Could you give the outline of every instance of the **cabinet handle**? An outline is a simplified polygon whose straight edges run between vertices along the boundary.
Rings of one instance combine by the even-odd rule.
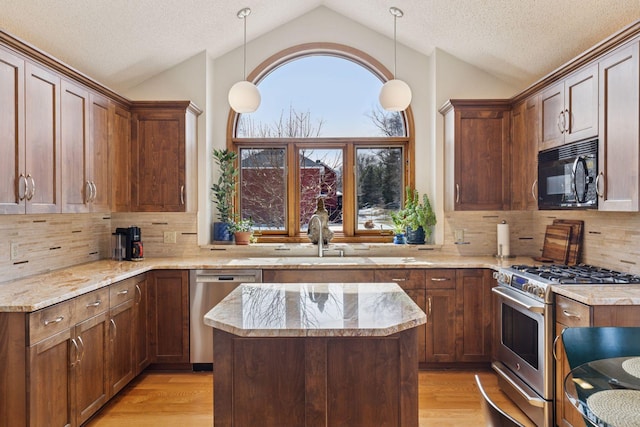
[[[459,203],[460,197],[460,188],[459,184],[456,184],[456,196],[455,203]]]
[[[557,123],[557,129],[558,127],[560,134],[564,133],[564,123],[561,123],[561,119],[563,119],[564,115],[564,111],[562,111],[558,114]]]
[[[535,190],[537,186],[538,182],[538,179],[535,179],[532,185],[531,189],[531,193],[533,200],[537,200],[537,198]]]
[[[596,193],[599,198],[603,198],[603,194],[600,190],[599,187],[599,183],[601,176],[604,181],[604,177],[603,172],[600,172],[597,176],[595,182],[595,187]]]
[[[27,200],[31,200],[35,194],[36,187],[35,186],[35,181],[31,174],[27,174],[25,180],[26,184],[27,182],[25,196]],[[29,181],[31,181],[31,187],[29,190]]]
[[[87,180],[85,184],[85,204],[87,204],[91,202],[92,200],[92,191],[91,182]]]
[[[185,187],[183,184],[180,189],[180,197],[181,205],[183,205],[185,204],[184,199],[184,193]]]
[[[432,298],[430,295],[427,300],[428,304],[427,311],[427,320],[431,317],[432,311]]]
[[[136,284],[135,287],[137,293],[139,297],[139,298],[136,303],[138,304],[140,303],[142,299],[142,295],[141,290],[138,284]]]
[[[392,278],[391,281],[396,282],[404,282],[408,279],[404,278]]]
[[[569,110],[567,109],[565,109],[565,111],[566,115],[564,115],[564,119],[565,133],[570,133],[571,127],[571,114]]]
[[[432,277],[430,280],[433,282],[442,282],[451,280],[450,278],[444,277]]]
[[[78,360],[78,364],[84,359],[85,351],[85,346],[81,336],[78,336],[77,338],[79,343],[81,347],[81,351],[80,356]]]
[[[90,181],[90,185],[92,190],[91,202],[95,202],[95,201],[97,198],[97,187],[95,183],[96,182]]]
[[[117,292],[117,295],[124,295],[128,294],[128,290],[126,289],[122,290],[121,290]]]
[[[27,183],[25,175],[22,173],[20,173],[18,181],[18,197],[20,201],[24,200],[26,198],[27,188]]]
[[[115,322],[114,319],[110,319],[110,323],[112,326],[112,332],[113,330],[112,336],[112,340],[114,340],[116,338],[117,334],[117,327]]]
[[[558,357],[557,352],[556,350],[558,341],[559,341],[560,335],[557,335],[554,340],[553,342],[552,349],[552,353],[554,360],[558,361]]]
[[[95,302],[87,304],[86,306],[87,308],[92,307],[97,307],[101,304],[101,300],[96,300]]]
[[[50,324],[60,323],[63,319],[64,321],[64,316],[59,316],[52,320],[45,320],[44,322],[44,326],[48,326]]]
[[[75,364],[79,364],[80,361],[78,356],[80,352],[78,345],[75,339],[73,337],[70,342],[74,345],[76,354],[75,356],[75,360],[72,362],[71,363],[71,367],[73,367],[77,365]]]
[[[574,318],[581,319],[581,316],[577,314],[573,313],[570,312],[564,309],[562,311],[565,316],[570,318]]]

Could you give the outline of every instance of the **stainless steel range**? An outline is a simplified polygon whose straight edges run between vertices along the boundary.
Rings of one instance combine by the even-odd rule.
[[[538,266],[514,265],[500,270],[493,275],[498,280],[498,286],[492,289],[496,298],[497,332],[495,361],[492,365],[494,370],[498,373],[500,386],[506,393],[538,426],[550,427],[554,425],[553,411],[554,389],[554,361],[551,349],[554,337],[554,319],[552,285],[591,284],[640,284],[640,276],[587,265],[568,266],[564,265],[542,265]]]

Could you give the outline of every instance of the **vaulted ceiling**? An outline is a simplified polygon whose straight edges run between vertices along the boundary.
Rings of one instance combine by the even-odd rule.
[[[400,7],[406,15],[398,22],[397,41],[426,55],[439,48],[502,79],[518,88],[524,88],[608,36],[640,18],[640,0],[242,0],[1,0],[0,28],[55,56],[73,67],[118,91],[123,91],[170,67],[206,49],[214,58],[242,45],[242,28],[235,13],[244,6],[251,7],[249,41],[320,6],[324,6],[388,37],[393,38],[393,19],[388,11],[390,6]]]

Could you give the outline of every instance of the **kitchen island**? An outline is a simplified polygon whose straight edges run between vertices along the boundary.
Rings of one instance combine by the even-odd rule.
[[[205,316],[204,323],[214,328],[214,426],[353,426],[418,426],[418,371],[416,326],[426,323],[426,315],[395,283],[302,283],[288,284],[242,284]]]

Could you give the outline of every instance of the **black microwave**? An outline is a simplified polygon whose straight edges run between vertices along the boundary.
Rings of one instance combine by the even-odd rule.
[[[539,152],[538,157],[538,208],[542,210],[549,209],[596,209],[598,204],[597,186],[598,166],[598,139],[568,144],[555,148]]]

